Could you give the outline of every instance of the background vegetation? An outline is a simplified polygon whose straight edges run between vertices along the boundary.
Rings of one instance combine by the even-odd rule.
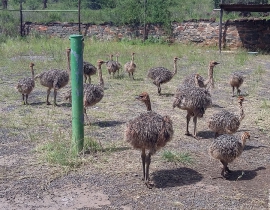
[[[170,23],[174,21],[181,22],[184,20],[218,18],[218,12],[214,12],[213,9],[219,7],[219,0],[188,0],[134,0],[81,0],[81,22],[86,23],[100,24],[105,23],[111,23],[116,25],[127,24],[133,24],[138,25],[146,23],[159,24],[170,30]],[[19,16],[20,0],[8,0],[8,11],[0,10],[0,32],[8,36],[18,36]],[[56,21],[65,22],[78,22],[78,16],[77,12],[53,12],[23,12],[23,21],[48,23]],[[47,8],[43,10],[77,10],[78,6],[78,0],[47,0]],[[44,5],[42,0],[23,0],[23,10],[39,10],[43,9]],[[240,12],[232,12],[224,14],[224,20],[234,18],[238,18]],[[259,0],[255,3],[267,3],[269,0]],[[231,3],[239,2],[238,0],[228,1]],[[258,13],[251,14],[257,16],[263,15]],[[247,1],[240,1],[245,3]]]

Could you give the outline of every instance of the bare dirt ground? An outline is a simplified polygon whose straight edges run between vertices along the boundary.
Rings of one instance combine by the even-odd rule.
[[[158,96],[156,87],[147,79],[142,77],[133,82],[137,93],[145,88],[149,91],[152,101],[153,109],[162,114],[169,114],[174,122],[175,134],[173,140],[167,144],[164,150],[187,152],[191,155],[194,163],[188,164],[169,162],[161,158],[162,150],[153,156],[150,171],[150,176],[155,186],[150,190],[143,184],[141,167],[140,152],[132,149],[128,144],[123,141],[125,122],[144,111],[145,107],[134,100],[135,94],[131,94],[120,102],[113,102],[114,91],[121,91],[121,79],[109,79],[105,77],[106,95],[100,104],[93,108],[87,109],[93,123],[91,128],[85,125],[85,135],[90,136],[101,142],[104,148],[113,148],[109,151],[81,155],[86,160],[83,165],[67,173],[52,164],[47,164],[40,160],[39,155],[35,148],[37,143],[49,141],[56,126],[59,132],[70,131],[71,121],[70,106],[54,107],[45,105],[45,89],[38,84],[36,89],[29,98],[30,108],[21,105],[19,94],[13,90],[12,100],[1,100],[0,155],[0,209],[53,209],[121,209],[125,210],[138,209],[249,209],[269,209],[270,185],[270,141],[267,127],[261,128],[258,122],[258,115],[267,116],[260,108],[262,100],[270,100],[269,82],[270,70],[270,62],[264,58],[253,58],[240,70],[244,72],[246,79],[242,89],[246,95],[244,105],[246,115],[237,134],[238,137],[243,131],[250,131],[252,141],[248,141],[243,154],[229,166],[233,172],[229,180],[222,179],[220,175],[221,167],[219,162],[210,158],[207,151],[208,147],[213,139],[214,135],[207,127],[207,119],[215,112],[223,108],[229,109],[237,112],[237,99],[231,97],[231,90],[226,81],[217,78],[216,88],[212,92],[214,107],[206,111],[205,117],[198,121],[199,140],[184,135],[185,129],[185,112],[178,109],[172,110],[173,93],[183,76],[179,74],[179,78],[174,78],[171,83],[163,85],[163,96]],[[254,72],[259,64],[265,71],[256,88],[250,87],[256,75]],[[29,132],[25,132],[25,127],[17,126],[16,121],[22,121],[24,115],[32,118],[25,121]],[[9,75],[1,75],[2,87],[15,86],[16,80],[9,78],[14,81],[9,83],[3,78]],[[38,113],[47,113],[50,119],[42,120]],[[57,122],[53,116],[62,116]],[[10,120],[13,115],[15,123],[11,124]],[[32,140],[38,133],[39,140]],[[61,105],[64,99],[58,98]],[[129,95],[129,90],[122,93]],[[37,127],[29,120],[36,122]],[[190,129],[194,128],[191,121]],[[123,80],[129,80],[126,75]],[[28,111],[34,115],[27,115]]]

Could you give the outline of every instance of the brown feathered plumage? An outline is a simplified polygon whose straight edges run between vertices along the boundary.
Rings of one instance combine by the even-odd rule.
[[[110,56],[110,60],[105,62],[108,72],[111,78],[111,73],[113,74],[113,78],[114,78],[115,72],[118,71],[119,71],[120,67],[116,62],[117,61],[113,61],[113,56],[112,53]]]
[[[239,110],[239,115],[236,114],[228,111],[227,110],[223,110],[217,113],[213,114],[208,123],[208,127],[214,132],[215,132],[215,139],[218,135],[223,134],[231,134],[235,133],[238,129],[243,118],[245,117],[242,104],[244,100],[243,96],[238,98]]]
[[[232,172],[228,168],[227,164],[232,162],[238,157],[241,155],[244,149],[245,143],[246,145],[246,140],[250,138],[250,134],[248,132],[244,132],[241,137],[242,142],[239,142],[237,138],[232,135],[226,134],[220,136],[212,142],[212,143],[209,148],[209,154],[214,158],[219,160],[223,164],[223,168],[221,174],[223,177],[228,178],[228,173]]]
[[[193,117],[194,126],[194,130],[193,134],[195,138],[197,134],[196,132],[197,118],[199,118],[203,117],[204,113],[205,113],[206,109],[212,106],[212,101],[211,96],[209,92],[203,88],[195,87],[190,87],[182,86],[182,88],[177,90],[175,96],[174,95],[175,98],[173,104],[173,108],[177,107],[183,110],[187,110],[186,123],[186,131],[185,135],[190,135],[190,133],[188,129],[189,125],[189,120],[190,122],[191,117]]]
[[[151,110],[151,104],[149,96],[146,92],[141,93],[139,96],[135,98],[145,103],[147,107],[147,112],[141,114],[134,119],[129,121],[126,125],[125,137],[127,142],[129,142],[134,148],[142,151],[141,155],[143,167],[143,177],[146,185],[150,188],[149,179],[149,167],[151,160],[151,156],[156,153],[156,151],[165,146],[167,142],[171,140],[173,136],[173,129],[172,122],[169,116],[162,116],[156,113]],[[146,156],[146,150],[150,151]]]
[[[155,84],[158,88],[158,93],[160,96],[161,92],[161,84],[169,82],[177,72],[177,60],[180,58],[175,57],[174,60],[174,71],[172,72],[166,68],[162,67],[155,67],[148,70],[148,72],[147,76],[151,79],[153,80],[153,84]]]
[[[132,57],[131,61],[126,63],[124,66],[125,71],[128,72],[130,78],[132,75],[133,81],[134,79],[134,73],[136,69],[136,64],[134,62],[134,57],[135,53],[134,52],[130,55],[132,55]]]
[[[88,77],[88,81],[90,85],[91,83],[91,76],[96,74],[97,68],[92,64],[88,62],[84,61],[83,64],[83,69],[85,82],[84,80],[85,84],[87,80]]]
[[[25,105],[26,103],[28,106],[28,95],[31,93],[35,86],[34,75],[34,68],[33,70],[34,63],[30,63],[30,66],[29,66],[31,70],[32,76],[31,78],[24,78],[19,80],[16,88],[22,95],[23,104]]]
[[[231,74],[230,77],[229,82],[232,88],[232,96],[234,96],[234,91],[236,87],[237,90],[237,95],[239,95],[241,91],[239,88],[243,83],[244,79],[243,74],[242,76],[239,72],[235,72]]]
[[[119,75],[119,71],[122,67],[121,63],[119,61],[119,56],[120,56],[118,52],[115,56],[116,57],[116,61],[115,62],[118,68],[117,67],[118,77]]]
[[[199,87],[203,88],[207,88],[214,87],[213,72],[215,66],[219,64],[218,62],[214,61],[210,61],[209,65],[208,74],[208,78],[206,79],[199,75],[198,78],[198,83]],[[194,79],[194,75],[195,77],[196,73],[194,73],[187,76],[186,77],[183,82],[184,85],[187,86],[192,87],[196,86]]]
[[[40,79],[40,84],[46,87],[48,87],[47,94],[47,100],[46,98],[47,105],[48,105],[52,104],[49,101],[49,97],[51,89],[54,89],[54,105],[57,105],[56,100],[57,91],[67,85],[69,81],[70,75],[70,49],[67,49],[66,53],[67,53],[68,70],[64,70],[54,69],[49,70],[37,75],[34,80],[39,79]]]
[[[97,62],[97,68],[99,79],[99,84],[90,84],[84,83],[83,86],[83,98],[84,114],[88,124],[90,125],[90,121],[87,114],[86,109],[88,107],[93,106],[102,100],[102,99],[104,95],[104,82],[102,76],[102,74],[101,65],[106,62],[99,60]],[[71,102],[71,88],[66,94],[65,99],[68,100],[68,98]]]

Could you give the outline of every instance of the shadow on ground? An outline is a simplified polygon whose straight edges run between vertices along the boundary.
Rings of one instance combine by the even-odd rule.
[[[179,186],[188,185],[193,184],[202,180],[203,178],[202,174],[201,174],[194,170],[189,168],[183,167],[184,168],[180,168],[171,170],[162,170],[154,172],[152,176],[152,179],[154,183],[156,188],[176,187]]]
[[[267,168],[261,166],[254,170],[240,170],[232,171],[230,174],[230,176],[228,180],[231,181],[235,181],[250,180],[254,179],[257,175],[257,171],[264,170]]]
[[[266,170],[266,168],[262,166],[256,169],[252,170],[234,170],[233,172],[233,170],[229,173],[229,177],[226,179],[229,181],[238,181],[251,180],[255,178],[258,174],[257,171],[264,170]],[[221,176],[217,176],[219,177],[214,177],[211,179],[225,179]]]
[[[226,108],[223,106],[221,106],[217,104],[212,104],[212,107],[219,108]]]
[[[215,134],[214,132],[210,131],[199,131],[198,133],[197,131],[197,136],[202,138],[205,139],[209,139],[214,138]]]
[[[172,93],[162,93],[159,95],[167,97],[171,97],[175,95]]]
[[[121,121],[117,121],[111,120],[113,121],[107,121],[95,122],[91,124],[94,125],[104,128],[105,127],[112,127],[122,124],[126,123]]]
[[[245,150],[249,150],[263,148],[269,148],[266,146],[257,146],[245,145],[244,151]]]

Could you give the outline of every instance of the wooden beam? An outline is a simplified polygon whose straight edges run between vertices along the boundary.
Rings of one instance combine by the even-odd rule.
[[[225,11],[241,11],[258,12],[269,12],[270,10],[270,4],[225,4],[221,3],[219,7]]]

